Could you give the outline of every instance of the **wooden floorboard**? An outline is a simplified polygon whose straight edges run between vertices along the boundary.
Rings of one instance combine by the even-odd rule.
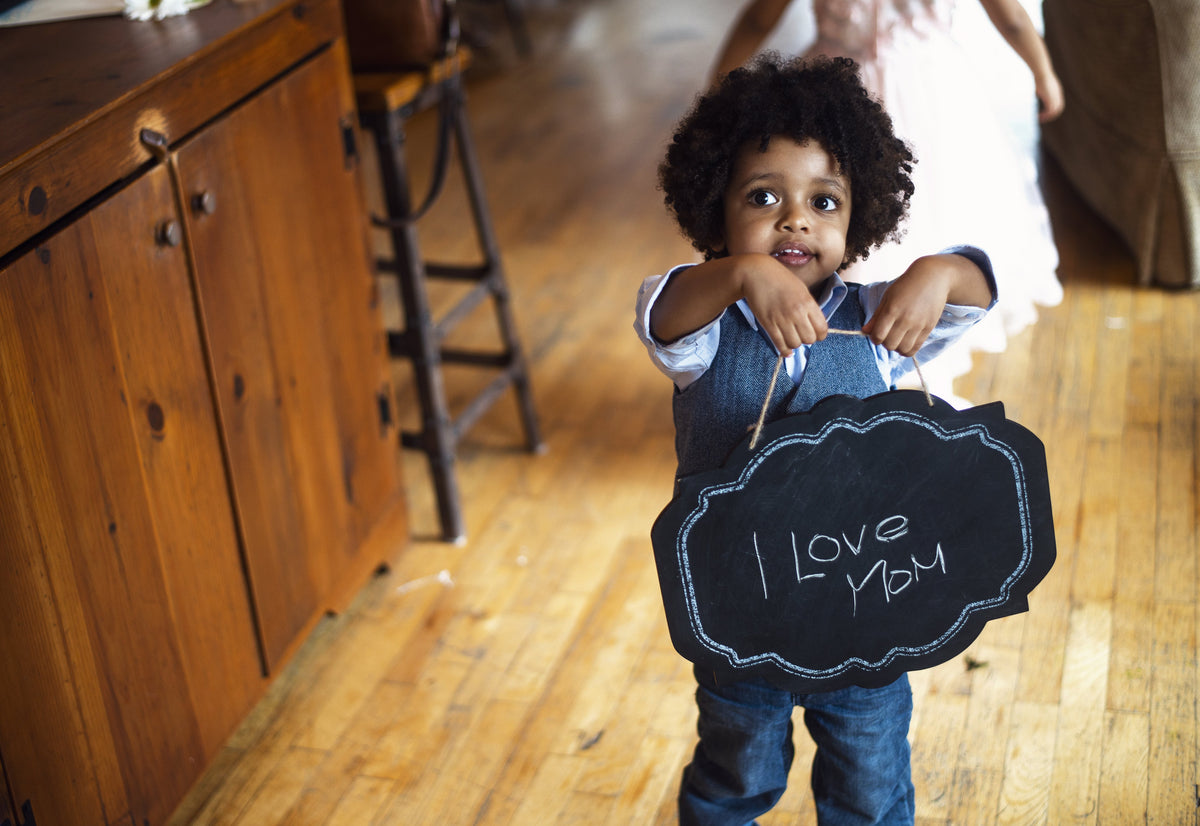
[[[548,451],[526,453],[517,406],[505,397],[477,423],[460,447],[458,468],[469,538],[462,546],[440,542],[428,471],[420,453],[402,454],[414,526],[413,544],[340,615],[323,620],[180,807],[174,824],[403,826],[675,823],[674,792],[695,740],[694,680],[667,637],[649,542],[649,526],[670,497],[673,455],[669,384],[651,366],[632,330],[634,294],[642,278],[691,257],[655,190],[655,170],[673,122],[688,108],[737,5],[716,0],[562,0],[530,7],[536,55],[523,61],[503,48],[475,68],[468,84],[469,106]],[[1055,568],[1031,597],[1030,612],[992,622],[963,656],[913,676],[915,711],[911,733],[920,824],[1195,824],[1197,815],[1197,473],[1197,294],[1137,287],[1130,256],[1047,162],[1043,178],[1061,252],[1065,299],[997,354],[982,354],[954,390],[974,402],[1004,401],[1008,415],[1036,432],[1046,444],[1059,555]],[[472,250],[456,173],[419,232],[431,258],[469,259]],[[806,780],[813,749],[797,716],[797,755],[789,791],[762,826],[815,822]],[[434,123],[423,115],[413,122],[410,155],[417,190],[427,176]],[[495,323],[483,311],[453,339],[469,347],[495,341]],[[409,368],[397,365],[394,378],[406,427],[416,423]],[[462,404],[479,386],[474,373],[447,370],[451,403]],[[396,318],[395,290],[381,281],[385,313]]]

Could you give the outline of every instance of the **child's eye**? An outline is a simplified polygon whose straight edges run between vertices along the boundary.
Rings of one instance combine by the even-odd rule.
[[[820,195],[813,199],[813,206],[820,211],[835,211],[839,205],[838,199],[828,195]]]
[[[753,190],[749,196],[749,202],[756,206],[770,206],[776,204],[779,200],[775,194],[767,190]]]

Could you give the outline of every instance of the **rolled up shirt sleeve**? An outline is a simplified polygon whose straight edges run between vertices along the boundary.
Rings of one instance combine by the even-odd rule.
[[[917,353],[917,359],[922,363],[932,360],[961,338],[969,329],[985,317],[998,301],[998,293],[995,278],[990,260],[986,253],[975,247],[964,245],[943,249],[942,254],[959,254],[969,259],[979,267],[988,283],[992,298],[987,308],[965,305],[946,304],[937,324]],[[902,377],[913,370],[913,359],[876,345],[877,355],[885,379],[893,384]],[[884,293],[891,282],[877,282],[862,286],[859,296],[868,319],[878,308]]]
[[[693,264],[686,264],[675,268],[664,274],[651,276],[643,282],[638,292],[634,327],[655,366],[675,383],[676,387],[682,390],[701,376],[712,364],[720,339],[719,319],[694,332],[670,343],[663,343],[656,340],[650,332],[650,314],[655,302],[672,275]]]

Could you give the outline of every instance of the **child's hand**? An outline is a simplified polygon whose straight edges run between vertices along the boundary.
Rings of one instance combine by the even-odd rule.
[[[828,329],[827,321],[807,285],[789,269],[767,254],[743,254],[740,263],[742,293],[759,324],[784,357],[801,346],[825,339]]]
[[[948,281],[942,269],[929,263],[927,257],[915,261],[905,273],[890,284],[885,292],[875,313],[863,326],[862,330],[873,342],[905,356],[912,356],[918,351],[941,317],[949,290]]]
[[[827,331],[827,323],[811,292],[802,279],[770,255],[763,253],[744,253],[709,260],[682,270],[663,288],[650,315],[650,332],[660,342],[670,342],[695,331],[719,317],[725,309],[740,299],[745,299],[767,335],[783,355],[788,355],[797,347],[823,339]]]
[[[919,258],[898,278],[888,286],[876,311],[861,329],[876,343],[910,358],[918,351],[938,322],[947,303],[987,307],[991,301],[991,288],[979,267],[961,254],[939,254]]]

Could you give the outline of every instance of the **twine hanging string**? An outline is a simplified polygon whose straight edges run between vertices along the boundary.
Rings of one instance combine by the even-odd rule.
[[[751,451],[755,449],[775,387],[785,357],[781,354],[777,358],[765,399],[762,405],[758,419],[754,427],[752,438],[749,447]],[[919,361],[913,355],[912,360],[922,388],[927,404],[932,408],[933,402],[928,386],[922,373]],[[862,331],[854,330],[829,329],[827,333],[845,335],[865,335]]]

